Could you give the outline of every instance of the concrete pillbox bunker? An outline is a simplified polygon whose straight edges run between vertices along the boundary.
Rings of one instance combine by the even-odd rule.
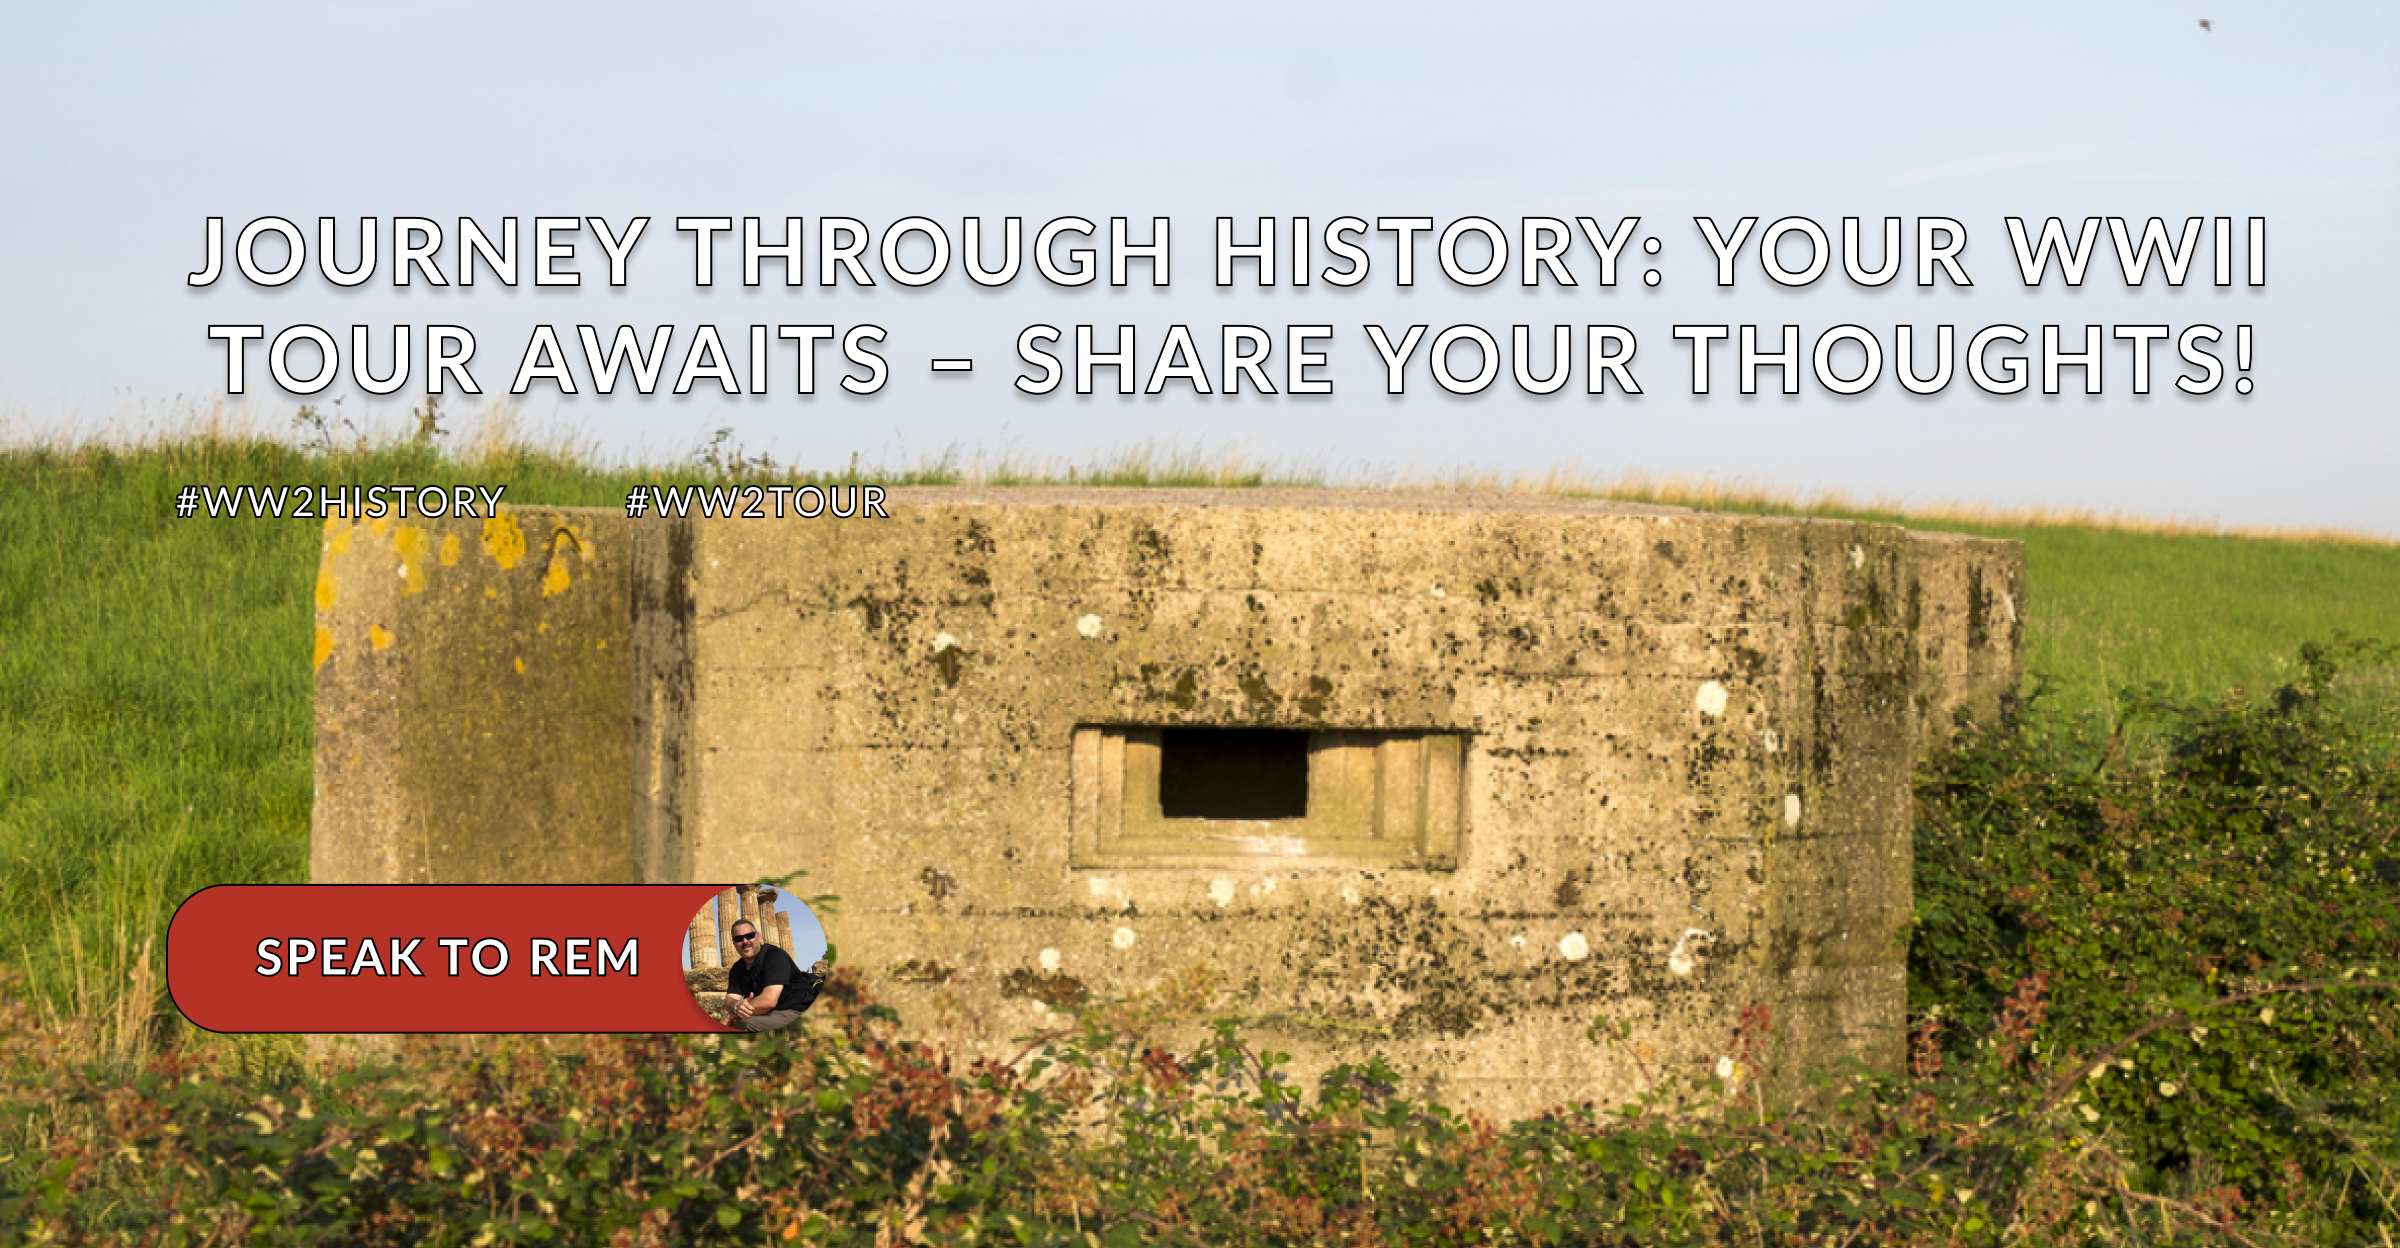
[[[1430,1093],[1503,1116],[1630,1093],[1665,1072],[1713,1066],[1747,1005],[1767,1007],[1777,1081],[1848,1054],[1895,1065],[1902,1051],[1913,766],[1966,709],[1988,718],[2017,678],[2024,560],[2016,544],[1837,521],[1745,517],[1543,498],[1366,491],[894,490],[886,518],[630,520],[608,511],[518,509],[488,521],[330,522],[318,589],[315,880],[322,882],[743,881],[808,870],[796,891],[840,896],[828,935],[913,1032],[1005,1058],[1057,1008],[1140,993],[1198,965],[1219,977],[1213,1013],[1245,1015],[1251,1037],[1311,1068],[1379,1053]]]

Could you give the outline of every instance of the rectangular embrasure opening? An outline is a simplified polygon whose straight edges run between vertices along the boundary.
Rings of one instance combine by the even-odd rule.
[[[1161,731],[1158,795],[1162,816],[1169,819],[1276,820],[1304,818],[1308,815],[1310,734],[1301,730],[1177,728]]]
[[[1265,856],[1449,869],[1455,866],[1465,807],[1466,735],[1436,730],[1323,730],[1088,725],[1076,728],[1072,748],[1072,861],[1079,866],[1221,862]]]

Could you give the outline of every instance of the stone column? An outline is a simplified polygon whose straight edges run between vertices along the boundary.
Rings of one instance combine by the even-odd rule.
[[[791,916],[789,912],[779,911],[774,915],[774,941],[788,954],[792,952],[793,940]]]
[[[732,946],[731,929],[740,912],[736,887],[726,887],[716,899],[716,927],[721,966],[731,968],[738,960],[738,954]]]
[[[689,929],[691,965],[694,969],[721,967],[719,938],[715,916],[715,899],[711,898],[692,918]]]
[[[737,885],[741,917],[757,925],[763,939],[765,933],[764,926],[760,922],[759,890],[756,885]]]
[[[777,890],[770,888],[762,888],[760,894],[761,932],[765,941],[788,951],[788,945],[781,934],[788,928],[788,916],[776,907],[781,897]]]

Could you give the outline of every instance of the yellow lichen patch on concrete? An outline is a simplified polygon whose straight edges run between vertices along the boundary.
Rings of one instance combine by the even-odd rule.
[[[592,550],[583,526],[576,524],[564,524],[552,533],[548,560],[542,585],[542,593],[545,598],[563,593],[572,585],[572,578],[567,567],[565,556],[570,549],[589,563],[592,557]]]
[[[389,518],[379,517],[370,521],[367,527],[372,535],[380,538],[388,532],[391,522]]]
[[[393,633],[379,625],[370,625],[369,632],[369,638],[372,648],[376,651],[386,650],[394,641]]]
[[[337,588],[329,568],[321,567],[314,591],[314,601],[316,609],[320,611],[330,610],[336,599]]]
[[[404,594],[420,593],[425,587],[424,565],[430,554],[430,538],[424,529],[413,525],[401,525],[394,537],[394,547],[402,560],[400,572],[405,581]]]
[[[324,548],[329,555],[339,555],[345,553],[348,549],[357,526],[355,522],[337,518],[329,517],[325,522],[326,537]]]
[[[334,640],[330,630],[319,625],[315,630],[313,649],[312,668],[321,668],[333,650]]]
[[[454,532],[444,535],[439,550],[439,560],[443,567],[455,567],[461,556],[461,543],[457,534]]]
[[[514,667],[516,672],[521,675],[526,671],[526,664],[521,656],[514,659]]]
[[[504,514],[489,518],[484,522],[481,542],[484,549],[503,570],[512,569],[524,556],[526,548],[524,537],[514,516]]]

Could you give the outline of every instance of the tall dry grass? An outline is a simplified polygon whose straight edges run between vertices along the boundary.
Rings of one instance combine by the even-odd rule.
[[[568,424],[535,422],[514,402],[503,398],[466,411],[433,411],[442,437],[424,446],[450,467],[502,477],[530,467],[660,482],[684,473],[752,478],[865,480],[892,484],[1178,488],[1344,488],[1576,497],[1760,514],[1884,519],[1921,526],[1947,524],[1986,529],[2067,528],[2167,536],[2215,536],[2369,547],[2400,545],[2400,535],[2355,528],[2267,525],[2056,504],[1999,504],[1970,500],[1925,500],[1796,488],[1739,477],[1658,475],[1636,470],[1605,473],[1574,465],[1527,472],[1476,469],[1426,472],[1331,469],[1321,462],[1263,457],[1241,447],[1159,439],[1077,457],[954,444],[900,463],[872,465],[855,456],[843,465],[813,469],[747,449],[729,427],[712,431],[679,456],[608,456],[590,434]],[[269,443],[334,456],[376,455],[417,443],[428,412],[345,413],[343,404],[301,405],[296,413],[275,412],[248,401],[138,406],[105,419],[59,418],[44,421],[24,412],[0,415],[0,450],[76,451],[102,448],[127,452],[196,445],[235,449]]]
[[[1837,517],[1885,518],[1917,525],[1954,524],[1980,528],[2065,528],[2172,536],[2223,536],[2282,541],[2382,547],[2400,544],[2400,536],[2343,528],[2230,524],[2217,520],[2043,504],[2008,505],[1969,501],[1912,501],[1890,496],[1859,497],[1837,490],[1799,491],[1740,478],[1656,476],[1636,471],[1603,476],[1574,468],[1526,474],[1458,474],[1392,479],[1394,487],[1578,497],[1690,507],[1699,510]]]

